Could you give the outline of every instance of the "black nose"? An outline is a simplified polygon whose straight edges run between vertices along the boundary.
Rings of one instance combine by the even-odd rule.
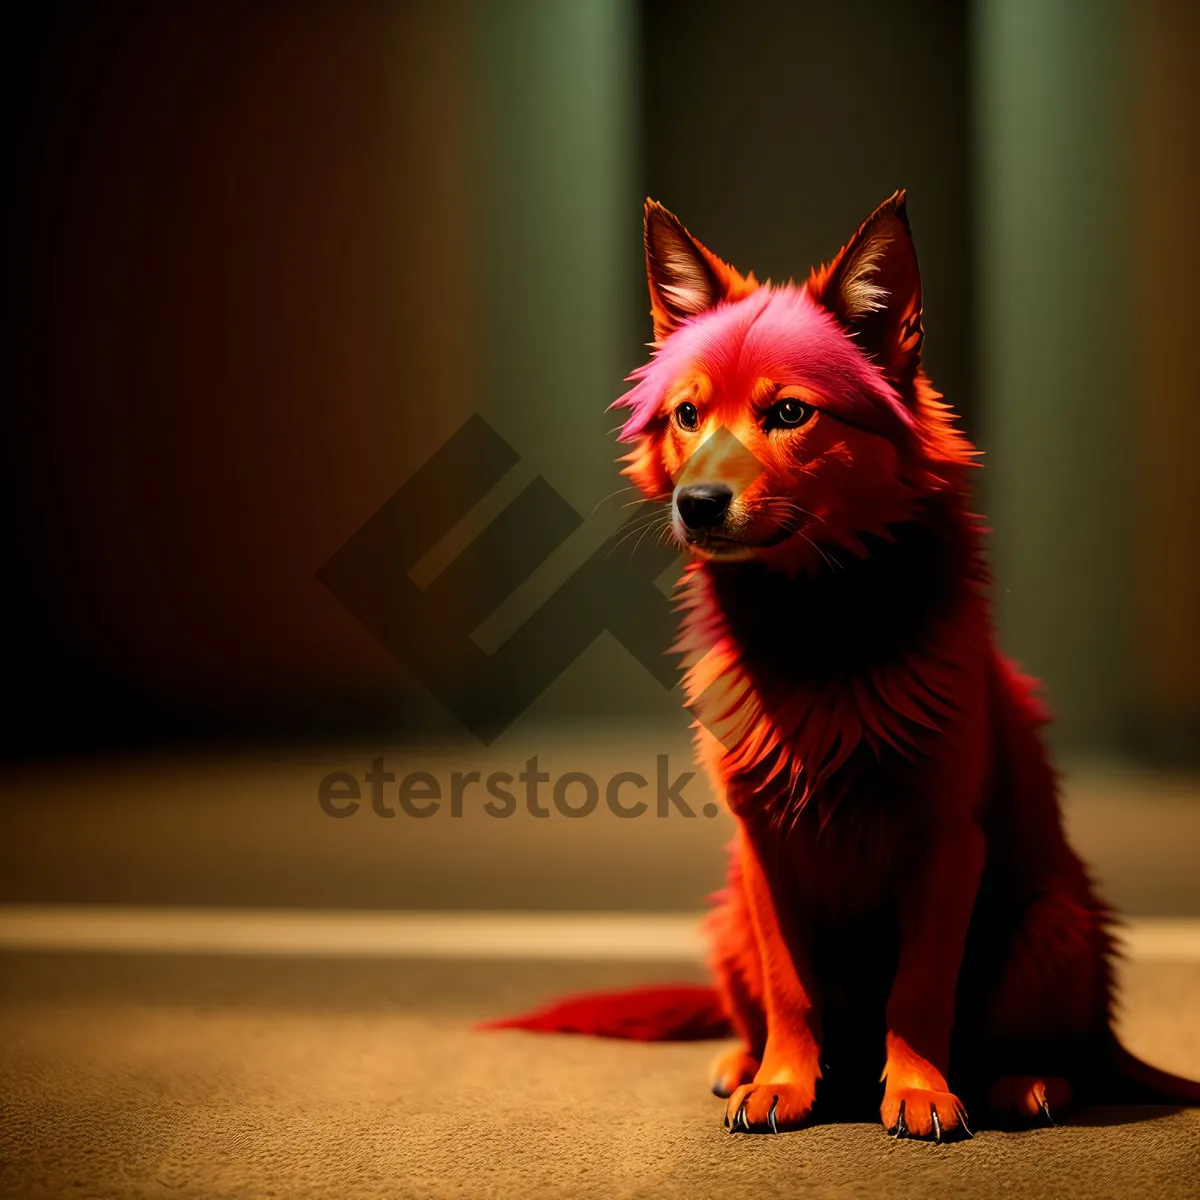
[[[695,484],[680,488],[676,495],[675,502],[681,518],[688,529],[696,530],[713,528],[723,521],[733,497],[732,489],[726,484]]]

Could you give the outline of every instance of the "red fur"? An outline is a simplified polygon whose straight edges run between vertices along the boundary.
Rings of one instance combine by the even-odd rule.
[[[1129,1082],[1123,1094],[1200,1102],[1200,1086],[1149,1069],[1119,1048],[1111,1032],[1110,918],[1063,833],[1055,782],[1037,730],[1045,718],[1033,684],[994,649],[981,528],[967,508],[967,475],[975,454],[921,370],[921,286],[901,193],[879,208],[833,261],[800,287],[759,285],[702,248],[667,211],[648,203],[646,243],[657,351],[620,404],[628,408],[626,472],[651,501],[675,494],[673,529],[695,556],[681,584],[681,650],[699,757],[737,824],[727,884],[707,922],[717,997],[740,1046],[717,1061],[714,1083],[734,1128],[783,1128],[807,1122],[814,1108],[876,1104],[884,1125],[912,1136],[948,1137],[965,1128],[965,1104],[987,1099],[1007,1116],[1036,1117],[1073,1095],[1109,1096],[1114,1073]],[[670,1038],[716,1030],[711,993],[651,991],[619,997],[584,997],[503,1026]],[[717,531],[687,529],[678,507],[679,490],[695,482],[727,485],[735,497]],[[807,421],[784,429],[773,415],[781,402],[804,404]]]
[[[704,1040],[729,1035],[730,1025],[721,998],[714,988],[700,985],[667,985],[635,989],[624,992],[566,997],[531,1013],[512,1018],[503,1018],[483,1023],[481,1029],[517,1028],[545,1032],[564,1032],[627,1040],[652,1041]]]

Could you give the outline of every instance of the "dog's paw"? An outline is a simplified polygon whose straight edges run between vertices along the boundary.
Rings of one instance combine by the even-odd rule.
[[[808,1121],[813,1107],[814,1091],[812,1087],[793,1083],[756,1082],[740,1085],[728,1098],[724,1126],[732,1133],[777,1133],[801,1127]]]
[[[992,1086],[988,1096],[989,1106],[998,1118],[1009,1121],[1016,1119],[1033,1124],[1054,1125],[1054,1114],[1066,1109],[1072,1097],[1071,1087],[1064,1078],[1053,1076],[1023,1076],[1012,1075],[1000,1077]]]
[[[760,1067],[759,1062],[744,1050],[739,1049],[725,1052],[717,1056],[712,1065],[710,1073],[712,1092],[719,1097],[727,1098],[741,1085],[753,1080]]]
[[[939,1142],[973,1136],[966,1123],[967,1114],[961,1102],[950,1092],[929,1090],[918,1088],[897,1088],[886,1092],[881,1108],[882,1122],[889,1135],[897,1138],[926,1139]]]

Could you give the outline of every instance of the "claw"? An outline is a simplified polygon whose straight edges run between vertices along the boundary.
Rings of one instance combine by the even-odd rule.
[[[1053,1128],[1056,1124],[1052,1116],[1047,1100],[1043,1097],[1039,1110],[1045,1125]]]
[[[942,1140],[942,1128],[938,1111],[935,1104],[930,1104],[931,1114],[931,1119],[933,1130],[935,1143],[940,1143]]]
[[[726,1110],[723,1117],[723,1126],[726,1131],[732,1132],[728,1111]]]
[[[779,1097],[775,1095],[768,1116],[768,1123],[772,1134],[778,1134],[779,1130],[777,1124],[776,1113]]]
[[[967,1138],[971,1139],[975,1136],[967,1124],[967,1114],[965,1110],[961,1108],[958,1111],[959,1124],[960,1128]]]
[[[900,1103],[897,1122],[894,1128],[896,1139],[903,1139],[907,1137],[909,1132],[905,1120],[905,1115],[906,1101],[902,1099]]]
[[[749,1133],[751,1130],[746,1112],[746,1107],[749,1097],[749,1092],[744,1099],[734,1119],[734,1128],[739,1128],[743,1131]]]

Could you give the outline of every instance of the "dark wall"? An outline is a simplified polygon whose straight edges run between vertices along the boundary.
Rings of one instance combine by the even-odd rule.
[[[695,235],[735,265],[762,278],[804,277],[810,267],[831,257],[875,206],[898,188],[905,186],[925,284],[926,362],[934,380],[960,412],[972,416],[971,133],[968,58],[968,5],[957,0],[842,0],[740,0],[736,4],[688,0],[646,0],[644,7],[644,159],[649,193],[676,212]]]
[[[239,736],[378,720],[415,690],[405,672],[319,584],[314,572],[457,424],[446,398],[465,369],[462,24],[453,4],[116,2],[29,4],[4,44],[10,179],[5,234],[12,348],[6,362],[3,476],[10,675],[21,698],[3,736],[13,750],[127,743],[191,732]]]
[[[466,2],[86,3],[25,4],[3,47],[9,180],[4,238],[11,346],[5,365],[6,429],[0,460],[10,671],[19,700],[2,736],[9,753],[139,745],[153,739],[352,733],[427,736],[458,725],[317,580],[314,572],[476,408],[582,513],[619,485],[605,407],[650,336],[639,259],[639,177],[719,252],[763,277],[796,274],[835,251],[877,201],[904,184],[926,271],[929,357],[936,380],[964,407],[971,397],[965,33],[962,5],[671,2],[478,5]],[[629,717],[637,685],[648,691],[645,711],[678,713],[678,704],[628,658],[604,652],[554,711]]]

